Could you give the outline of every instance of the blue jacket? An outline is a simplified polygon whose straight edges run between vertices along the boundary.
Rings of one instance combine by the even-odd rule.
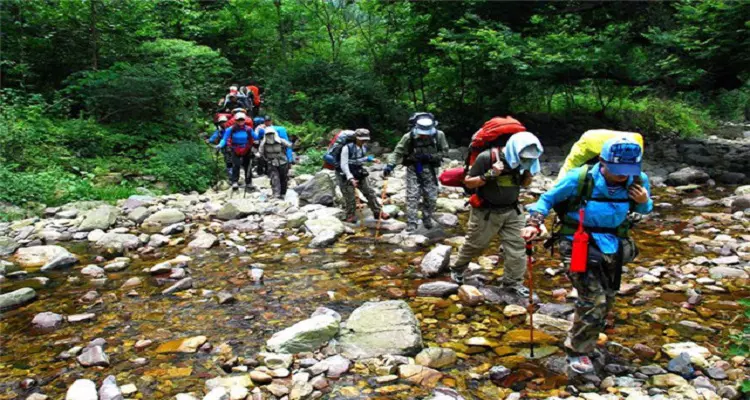
[[[234,131],[235,126],[231,126],[225,130],[221,141],[219,144],[220,147],[225,148],[231,132],[233,146],[242,147],[246,145],[250,139],[254,140],[258,140],[258,136],[256,134],[253,129],[248,126],[241,130]]]
[[[275,129],[279,137],[286,140],[291,142],[288,135],[286,128],[279,126],[274,125],[270,127]],[[265,131],[262,127],[258,126],[255,130],[254,137],[255,135],[255,140],[262,140],[263,136],[265,135]],[[286,148],[286,153],[288,162],[294,162],[294,157],[292,148]]]
[[[585,208],[584,227],[616,228],[626,220],[630,208],[630,203],[611,203],[595,201],[589,201]],[[537,202],[528,207],[531,213],[538,213],[547,216],[553,206],[576,196],[578,192],[578,179],[580,167],[572,170],[567,174],[551,189],[542,195]],[[628,199],[628,193],[627,188],[632,184],[633,178],[629,178],[625,186],[621,186],[610,196],[605,179],[600,170],[600,164],[596,163],[591,169],[594,186],[592,193],[592,198]],[[619,247],[619,240],[616,235],[605,233],[590,233],[596,244],[604,254],[615,254]],[[646,173],[641,173],[642,186],[649,194],[648,202],[636,205],[634,211],[641,214],[649,214],[653,209],[653,202],[650,198],[650,185]],[[578,222],[578,210],[571,210],[567,215]]]
[[[223,131],[219,130],[221,129],[216,129],[210,137],[209,140],[210,143],[215,143],[223,137]]]

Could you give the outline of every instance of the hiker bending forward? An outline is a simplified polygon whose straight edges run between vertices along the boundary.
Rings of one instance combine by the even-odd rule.
[[[402,163],[406,168],[406,186],[407,194],[406,199],[407,231],[412,232],[418,228],[418,214],[421,199],[422,218],[425,229],[431,229],[434,225],[432,218],[436,205],[438,192],[437,171],[444,157],[449,149],[447,141],[444,133],[436,129],[436,124],[433,119],[425,117],[417,120],[412,130],[403,136],[389,157],[388,164],[383,172],[386,178],[392,172],[398,162]]]
[[[492,147],[480,153],[468,172],[464,182],[468,189],[478,189],[470,200],[471,210],[465,243],[460,248],[458,257],[452,270],[452,278],[458,283],[462,283],[464,273],[471,260],[480,255],[487,247],[494,236],[499,234],[504,258],[504,272],[500,288],[521,300],[528,299],[529,291],[522,283],[525,270],[525,243],[521,236],[521,231],[524,226],[524,218],[519,201],[520,188],[530,186],[533,176],[540,171],[539,159],[544,149],[536,136],[528,132],[520,132],[511,136],[503,149]]]
[[[268,176],[271,182],[273,196],[280,199],[284,197],[287,191],[288,181],[288,164],[287,149],[293,145],[286,139],[280,136],[274,127],[266,127],[259,131],[262,138],[259,148],[260,157],[265,161]]]
[[[340,188],[345,202],[346,222],[354,222],[356,218],[356,200],[355,196],[358,196],[355,189],[359,189],[366,198],[370,209],[375,217],[378,218],[381,212],[381,207],[368,179],[368,174],[364,167],[364,163],[373,161],[373,155],[367,155],[366,143],[370,140],[369,130],[365,129],[357,129],[355,132],[355,141],[342,147],[340,155],[339,167],[336,174]],[[390,217],[384,212],[382,218],[387,219]]]
[[[559,242],[559,249],[571,281],[578,292],[573,325],[565,342],[570,373],[587,374],[595,371],[591,358],[599,334],[605,327],[607,314],[612,308],[615,296],[619,289],[623,264],[632,261],[638,253],[635,244],[628,234],[630,223],[627,215],[631,212],[643,214],[650,213],[653,208],[647,176],[641,172],[642,147],[632,138],[622,137],[604,142],[598,164],[573,169],[550,190],[541,196],[538,202],[531,206],[528,225],[523,231],[524,238],[529,240],[537,235],[545,217],[553,207],[562,219]],[[571,272],[571,258],[573,254],[573,236],[579,226],[579,213],[582,209],[584,214],[582,227],[589,234],[588,247],[584,241],[576,244],[576,252],[588,248],[588,255],[584,262],[585,272]],[[575,265],[576,270],[584,265]]]

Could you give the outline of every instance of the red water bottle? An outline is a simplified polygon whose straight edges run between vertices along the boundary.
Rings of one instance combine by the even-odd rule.
[[[582,273],[586,272],[589,236],[584,229],[584,223],[583,223],[585,215],[584,208],[579,209],[579,223],[578,228],[573,237],[573,241],[572,250],[570,270],[571,272]]]

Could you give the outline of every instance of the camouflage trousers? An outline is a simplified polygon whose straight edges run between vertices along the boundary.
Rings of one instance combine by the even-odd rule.
[[[356,190],[343,174],[337,173],[338,183],[342,193],[345,202],[344,207],[347,218],[355,216],[356,210]],[[367,177],[366,177],[358,181],[358,189],[360,190],[367,200],[369,208],[375,216],[379,216],[381,208],[376,195],[375,194]]]
[[[589,245],[587,268],[585,273],[576,273],[568,272],[568,276],[579,294],[575,304],[575,312],[573,325],[569,332],[565,344],[567,352],[574,355],[583,354],[590,354],[594,349],[599,335],[605,328],[607,315],[614,305],[615,297],[619,289],[619,277],[621,273],[623,264],[632,261],[637,254],[634,242],[629,239],[620,241],[621,254],[602,254],[592,241]],[[559,248],[565,267],[569,272],[572,250],[572,243],[565,239],[560,241]]]
[[[431,168],[425,166],[420,174],[417,173],[415,166],[408,166],[406,176],[406,209],[407,223],[411,225],[417,225],[418,219],[418,212],[421,207],[423,220],[430,220],[435,210],[438,192],[438,187],[436,175]]]

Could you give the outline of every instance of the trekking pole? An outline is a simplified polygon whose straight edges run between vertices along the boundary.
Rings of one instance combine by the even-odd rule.
[[[533,283],[533,245],[532,241],[527,241],[525,246],[527,258],[527,268],[529,283],[529,300],[527,310],[529,316],[530,330],[530,358],[534,359],[534,335],[533,312],[533,292],[534,288]]]
[[[378,220],[376,227],[376,238],[378,238],[380,234],[380,230],[382,222],[382,218],[384,211],[383,212],[383,207],[384,207],[387,194],[387,187],[388,181],[387,177],[384,181],[382,190],[381,199],[381,207]]]
[[[361,228],[365,227],[364,226],[364,217],[361,208],[361,201],[357,192],[357,188],[355,186],[354,194],[356,205],[356,210],[359,217],[358,219],[358,223],[357,225]]]

